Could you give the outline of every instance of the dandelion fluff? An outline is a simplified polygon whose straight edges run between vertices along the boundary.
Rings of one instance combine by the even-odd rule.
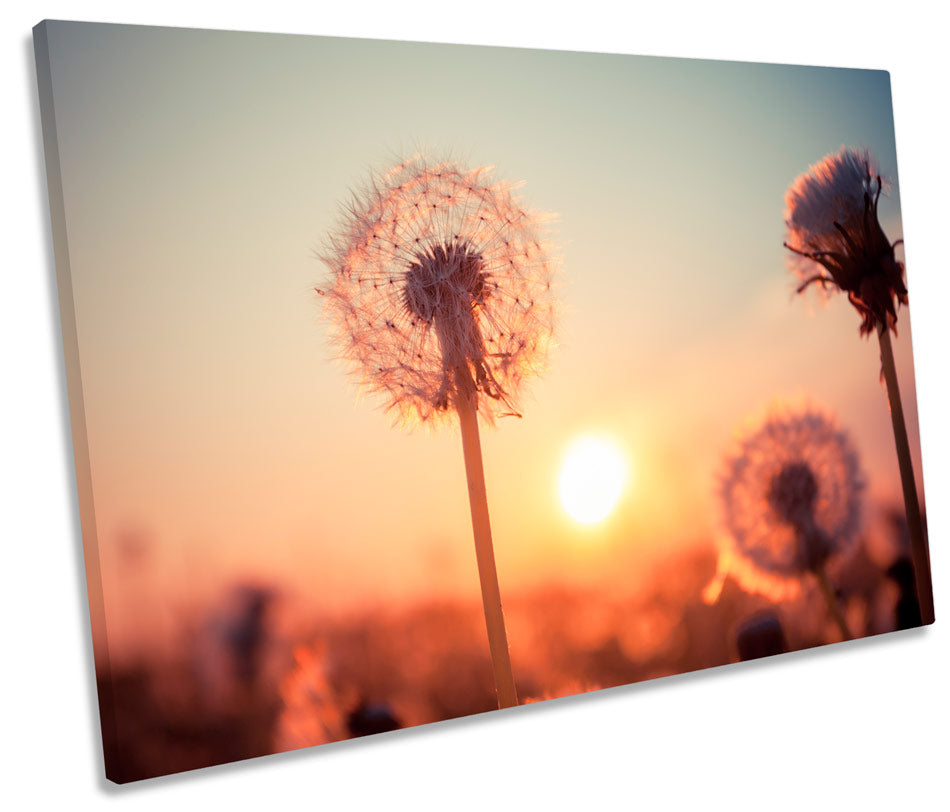
[[[878,220],[878,202],[886,186],[871,153],[845,147],[814,165],[794,181],[786,195],[787,249],[791,268],[797,276],[799,293],[815,283],[824,292],[837,289],[845,292],[861,318],[860,335],[877,332],[881,354],[881,377],[886,385],[910,536],[917,591],[925,624],[934,618],[928,546],[923,525],[890,333],[897,332],[897,307],[909,304],[902,263],[895,258],[895,247],[903,241],[889,242]]]
[[[478,411],[488,422],[503,414],[517,414],[517,399],[524,379],[543,370],[551,338],[555,313],[552,285],[554,267],[545,247],[543,219],[523,207],[509,184],[492,180],[490,167],[467,169],[455,162],[435,162],[417,156],[375,176],[352,199],[322,258],[331,271],[326,297],[336,347],[365,390],[380,396],[401,423],[437,421],[450,413],[453,400],[470,379],[478,393]]]
[[[433,162],[419,155],[370,180],[367,186],[353,196],[346,214],[322,258],[332,271],[326,295],[337,348],[365,389],[382,396],[386,407],[397,414],[397,422],[435,422],[455,412],[461,435],[476,555],[499,707],[518,705],[507,640],[493,549],[478,424],[479,413],[488,422],[504,414],[518,415],[516,402],[523,380],[544,366],[554,322],[553,267],[543,243],[542,219],[523,208],[509,184],[492,180],[490,168],[467,169],[452,161]]]
[[[825,561],[850,549],[856,541],[861,522],[863,480],[857,456],[847,435],[840,429],[832,417],[814,408],[773,407],[765,419],[738,438],[735,449],[726,458],[718,484],[722,528],[719,587],[725,574],[732,575],[743,588],[780,601],[798,594],[800,577],[823,566]],[[715,600],[717,590],[711,585],[706,600]]]
[[[871,152],[842,147],[837,153],[827,156],[797,178],[788,189],[785,200],[786,246],[789,250],[788,263],[797,279],[799,293],[815,283],[825,295],[834,288],[844,291],[862,318],[861,334],[867,334],[877,327],[896,330],[897,305],[907,303],[903,264],[895,259],[894,245],[887,239],[878,219],[878,201],[886,186]]]

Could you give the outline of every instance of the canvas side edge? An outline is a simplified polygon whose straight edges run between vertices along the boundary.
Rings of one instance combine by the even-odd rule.
[[[906,365],[899,366],[897,375],[900,382],[904,413],[911,418],[917,429],[918,441],[915,448],[911,443],[911,455],[915,476],[915,483],[918,487],[917,499],[923,516],[923,530],[926,564],[931,582],[930,591],[930,606],[934,607],[932,616],[923,620],[922,627],[935,624],[935,590],[932,583],[932,570],[930,537],[927,519],[927,503],[924,460],[925,454],[924,432],[921,424],[917,377],[919,368],[917,347],[914,338],[913,317],[909,302],[902,312],[905,323],[903,329],[908,347],[908,357]],[[904,216],[900,183],[900,159],[897,147],[897,128],[893,98],[893,85],[890,71],[882,70],[887,82],[887,98],[890,109],[891,129],[893,135],[896,161],[893,172],[893,178],[900,200],[900,236],[903,241],[905,234]],[[912,272],[905,267],[905,279],[909,300],[913,301]],[[913,405],[906,403],[908,385],[913,393]],[[907,262],[907,247],[903,245],[905,266]]]
[[[34,52],[49,205],[50,222],[56,272],[64,364],[79,511],[87,597],[90,615],[90,631],[95,665],[94,672],[98,700],[105,776],[114,782],[116,769],[121,775],[119,742],[112,683],[112,674],[106,629],[100,558],[92,488],[91,469],[79,353],[77,324],[69,258],[64,194],[55,114],[48,30],[49,21],[45,20],[33,27]]]

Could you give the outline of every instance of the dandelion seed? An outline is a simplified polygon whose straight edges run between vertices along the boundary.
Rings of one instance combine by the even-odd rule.
[[[823,570],[827,561],[850,550],[856,541],[861,522],[863,482],[857,455],[847,436],[830,416],[812,408],[794,410],[775,406],[765,420],[739,439],[735,450],[726,459],[719,482],[722,532],[718,575],[704,597],[711,603],[719,596],[715,587],[731,574],[743,589],[780,600],[797,595],[803,575],[814,573],[824,593],[827,580]]]
[[[494,560],[478,428],[478,414],[491,423],[496,416],[518,415],[517,399],[523,380],[543,368],[551,338],[554,317],[553,266],[542,243],[542,220],[521,206],[510,184],[492,181],[489,168],[467,169],[453,162],[432,162],[417,156],[376,177],[355,196],[323,259],[333,273],[326,295],[336,345],[365,389],[383,396],[385,405],[403,422],[433,423],[457,413],[462,439],[477,560],[499,706],[518,705]]]
[[[907,305],[903,263],[896,260],[894,249],[900,241],[892,244],[885,235],[878,218],[878,203],[885,186],[875,161],[869,152],[843,148],[838,153],[827,156],[796,179],[786,193],[786,214],[787,238],[784,246],[790,250],[789,263],[799,282],[799,293],[815,283],[825,292],[830,288],[843,290],[862,318],[860,331],[863,336],[876,328],[896,330],[898,304]]]

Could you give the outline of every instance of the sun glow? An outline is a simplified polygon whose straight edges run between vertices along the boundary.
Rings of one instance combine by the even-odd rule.
[[[559,478],[559,495],[565,511],[577,521],[584,524],[593,524],[606,518],[616,506],[627,483],[628,467],[624,456],[615,442],[606,438],[587,436],[575,439],[568,448],[563,461]]]

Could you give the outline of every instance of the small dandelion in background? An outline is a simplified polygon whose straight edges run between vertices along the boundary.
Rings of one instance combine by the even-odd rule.
[[[733,576],[742,588],[780,601],[798,594],[803,577],[813,573],[845,638],[851,637],[825,571],[826,561],[849,550],[856,541],[861,522],[863,482],[857,455],[847,436],[830,416],[813,408],[795,409],[774,407],[765,420],[740,437],[734,450],[725,460],[718,487],[721,508],[722,544],[717,577],[703,595],[707,602],[715,602],[726,577]]]
[[[490,168],[467,169],[454,162],[436,162],[417,156],[371,179],[366,187],[355,194],[322,259],[333,272],[325,294],[336,347],[365,390],[381,396],[385,407],[396,414],[398,422],[435,424],[459,416],[479,573],[499,706],[505,707],[517,704],[495,567],[477,421],[478,413],[489,423],[503,415],[519,416],[518,397],[523,381],[544,368],[554,323],[553,266],[544,245],[543,219],[522,207],[510,184],[492,180]]]
[[[889,242],[878,219],[878,201],[887,188],[871,152],[842,147],[837,153],[828,155],[796,179],[786,192],[786,246],[790,268],[796,276],[798,293],[815,284],[824,292],[837,289],[845,292],[861,318],[860,335],[877,332],[881,349],[882,375],[886,383],[913,554],[918,596],[924,623],[932,622],[934,616],[929,556],[918,499],[890,335],[897,332],[897,310],[908,302],[904,264],[896,259],[895,249],[902,241]]]

